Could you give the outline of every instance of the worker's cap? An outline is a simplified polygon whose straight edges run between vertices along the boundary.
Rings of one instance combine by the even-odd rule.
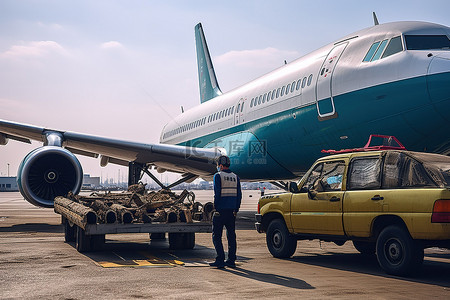
[[[226,167],[229,167],[231,163],[230,162],[230,158],[228,156],[222,155],[217,159],[217,165],[222,165]]]

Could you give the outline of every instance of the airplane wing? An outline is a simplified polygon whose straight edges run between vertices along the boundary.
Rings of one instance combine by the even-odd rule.
[[[66,131],[56,130],[25,124],[18,123],[4,120],[0,120],[0,145],[6,145],[9,139],[29,143],[34,140],[43,142],[43,146],[29,153],[21,163],[18,173],[18,183],[19,189],[26,200],[35,205],[46,207],[53,207],[53,200],[55,196],[64,195],[69,191],[77,194],[81,187],[83,175],[81,165],[78,160],[73,154],[77,154],[96,158],[100,156],[100,163],[103,167],[110,163],[129,166],[130,161],[145,166],[155,166],[158,170],[178,172],[183,174],[183,178],[175,184],[185,181],[194,179],[200,176],[208,178],[215,172],[215,161],[225,150],[218,148],[200,148],[162,144],[149,144],[108,138]]]
[[[31,125],[18,123],[4,120],[0,120],[0,145],[5,145],[9,139],[27,143],[31,143],[31,140],[42,141],[44,145],[48,145],[47,137],[52,134],[56,134],[62,138],[62,146],[73,153],[86,156],[95,157],[101,156],[101,161],[102,165],[110,163],[128,166],[129,162],[134,162],[144,164],[151,164],[165,170],[181,173],[188,173],[201,176],[212,175],[215,171],[215,159],[221,155],[221,149],[213,148],[200,148],[161,144],[150,144],[127,141],[96,136],[66,131],[55,130]]]

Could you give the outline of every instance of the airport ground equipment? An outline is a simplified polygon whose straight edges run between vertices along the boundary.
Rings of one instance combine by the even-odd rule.
[[[151,238],[165,238],[165,234],[168,233],[170,249],[192,249],[195,245],[195,232],[209,233],[212,229],[211,221],[214,208],[211,202],[204,204],[195,201],[195,195],[185,189],[179,196],[169,190],[151,191],[146,191],[142,184],[129,186],[128,192],[118,193],[94,193],[89,196],[81,196],[70,193],[65,197],[56,197],[54,203],[54,211],[61,215],[65,233],[65,242],[75,242],[76,249],[80,252],[94,251],[102,248],[105,242],[105,234],[142,233],[149,233]]]
[[[318,239],[342,245],[347,241],[352,241],[355,247],[360,253],[377,259],[381,268],[390,274],[407,276],[418,270],[424,260],[424,249],[432,247],[450,248],[450,157],[442,155],[407,151],[397,143],[373,148],[368,146],[351,151],[345,150],[327,152],[336,154],[318,159],[300,181],[290,183],[288,192],[263,196],[259,201],[256,217],[256,228],[259,233],[265,232],[268,249],[274,257],[290,257],[295,253],[298,240],[307,240]]]

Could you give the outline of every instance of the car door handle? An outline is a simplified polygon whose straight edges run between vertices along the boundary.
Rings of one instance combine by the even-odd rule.
[[[339,198],[335,196],[332,197],[328,200],[331,202],[335,202],[340,201],[340,198]]]
[[[378,196],[380,195],[376,195],[370,199],[375,201],[384,200],[384,197]]]

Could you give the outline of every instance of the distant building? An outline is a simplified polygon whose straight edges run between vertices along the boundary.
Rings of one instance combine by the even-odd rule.
[[[100,188],[100,177],[92,177],[88,174],[84,174],[83,177],[82,189],[96,189]]]
[[[0,192],[14,192],[19,191],[17,183],[16,177],[0,177]]]

